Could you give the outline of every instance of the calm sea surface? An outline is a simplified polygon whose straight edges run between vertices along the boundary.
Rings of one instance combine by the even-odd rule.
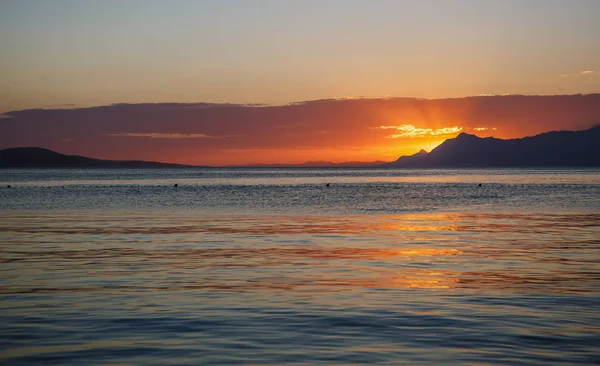
[[[107,364],[158,365],[236,364],[409,365],[545,365],[600,364],[600,170],[315,170],[299,169],[41,170],[0,170],[0,364],[32,365],[47,364],[74,365]]]

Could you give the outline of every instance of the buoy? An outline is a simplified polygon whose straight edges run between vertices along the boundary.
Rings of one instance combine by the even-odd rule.
[[[174,184],[174,187],[178,187],[178,184]]]
[[[328,183],[327,182],[326,187],[329,187],[331,185]]]
[[[7,188],[11,188],[11,185],[7,185]]]
[[[482,185],[480,182],[478,186],[481,187]]]

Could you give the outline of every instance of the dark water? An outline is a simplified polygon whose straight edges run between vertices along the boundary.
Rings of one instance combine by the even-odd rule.
[[[0,170],[0,364],[174,364],[321,364],[326,365],[375,364],[545,365],[600,364],[600,170],[417,170],[391,171],[363,170],[236,170]]]

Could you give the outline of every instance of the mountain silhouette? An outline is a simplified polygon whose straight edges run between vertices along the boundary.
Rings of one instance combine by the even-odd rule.
[[[20,147],[0,150],[0,167],[25,168],[157,168],[180,167],[187,167],[183,165],[156,162],[138,161],[104,160],[74,155],[67,155],[55,152],[48,149],[36,147]]]
[[[448,139],[429,153],[422,150],[418,153],[411,156],[404,156],[392,162],[381,166],[391,168],[435,168],[458,167],[575,167],[600,166],[600,124],[587,130],[579,131],[556,131],[523,138],[505,140],[492,137],[482,138],[466,133],[459,134],[456,138]]]

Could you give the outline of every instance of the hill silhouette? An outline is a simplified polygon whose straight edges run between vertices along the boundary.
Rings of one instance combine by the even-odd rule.
[[[36,147],[20,147],[0,150],[0,167],[25,168],[158,168],[181,167],[187,167],[183,165],[165,163],[141,161],[111,160],[107,160],[97,159],[75,155],[67,155],[55,152],[48,149]]]
[[[492,137],[482,138],[466,133],[459,134],[456,138],[448,139],[429,153],[422,150],[417,154],[410,156],[404,156],[391,163],[384,164],[383,167],[401,168],[464,167],[575,167],[600,166],[600,124],[587,130],[579,131],[556,131],[523,138],[505,140]]]
[[[374,161],[370,162],[358,161],[338,162],[340,163],[325,161],[308,161],[303,163],[294,163],[286,164],[282,163],[268,164],[253,164],[231,165],[227,165],[228,168],[362,168],[377,167],[387,162],[384,161]]]

